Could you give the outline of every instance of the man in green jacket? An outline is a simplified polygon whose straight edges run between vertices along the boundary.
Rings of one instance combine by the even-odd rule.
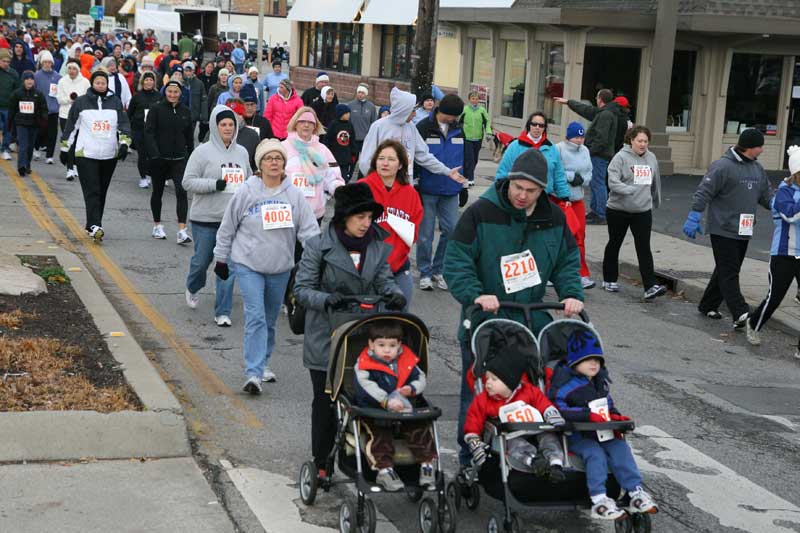
[[[463,213],[448,243],[444,264],[444,276],[453,296],[462,306],[461,323],[465,317],[464,309],[476,303],[485,311],[524,323],[523,313],[500,308],[499,302],[533,303],[542,302],[548,281],[552,282],[558,297],[564,305],[567,317],[583,311],[583,291],[579,275],[580,261],[579,251],[562,211],[542,193],[547,184],[547,161],[537,149],[529,149],[516,159],[507,179],[498,181]],[[472,362],[469,340],[460,324],[459,333],[462,361],[462,377],[459,422],[460,461],[463,466],[469,464],[470,453],[463,440],[463,424],[473,394],[466,382],[466,376]],[[549,314],[540,312],[533,315],[532,329],[535,335],[550,321]]]
[[[11,156],[9,152],[9,147],[11,139],[11,125],[9,121],[9,108],[11,101],[11,95],[22,85],[18,74],[14,69],[10,68],[10,55],[8,49],[0,49],[0,135],[2,135],[2,144],[0,144],[0,157],[5,160],[10,160]]]
[[[178,42],[179,58],[181,61],[185,61],[187,59],[191,59],[194,51],[194,42],[188,33],[184,33]]]
[[[492,136],[491,122],[490,117],[485,107],[479,104],[479,96],[478,92],[474,91],[469,93],[468,97],[469,105],[465,107],[461,117],[463,124],[463,131],[465,140],[464,151],[464,174],[468,181],[470,187],[474,185],[474,173],[478,161],[484,135],[488,136]]]

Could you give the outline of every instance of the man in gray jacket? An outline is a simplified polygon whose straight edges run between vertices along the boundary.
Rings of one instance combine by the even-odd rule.
[[[741,133],[736,146],[732,147],[718,160],[712,163],[694,195],[691,211],[683,227],[684,234],[693,239],[698,232],[702,233],[700,222],[704,210],[708,208],[707,224],[716,266],[697,309],[709,318],[720,319],[719,306],[724,299],[731,313],[736,329],[744,327],[749,311],[749,307],[740,291],[739,274],[753,231],[758,203],[769,211],[773,191],[763,167],[756,159],[763,152],[764,136],[759,130],[750,127]]]
[[[355,132],[356,162],[360,155],[364,140],[372,123],[376,121],[378,117],[377,109],[375,105],[367,99],[369,92],[368,87],[364,84],[360,84],[356,90],[356,98],[347,104],[351,111],[350,120]]]

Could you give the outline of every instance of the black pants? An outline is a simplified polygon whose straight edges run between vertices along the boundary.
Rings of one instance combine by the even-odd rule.
[[[149,174],[148,159],[146,152],[144,139],[145,139],[144,130],[132,129],[132,133],[133,145],[137,152],[137,168],[139,173],[140,179],[142,179]]]
[[[205,142],[206,137],[209,132],[209,124],[201,122],[198,128],[198,143]]]
[[[108,189],[117,163],[117,159],[100,160],[81,157],[76,157],[76,164],[84,198],[86,213],[86,230],[90,231],[92,226],[102,226],[102,221]]]
[[[348,160],[345,164],[340,164],[340,170],[343,180],[344,178],[345,184],[349,182],[352,176],[353,166]]]
[[[775,311],[779,307],[792,283],[800,274],[800,259],[790,256],[771,256],[769,267],[769,289],[765,298],[749,318],[751,327],[759,332]]]
[[[745,257],[749,241],[745,239],[735,239],[712,234],[710,238],[715,262],[715,268],[704,293],[698,306],[698,310],[704,314],[713,310],[717,310],[724,300],[730,311],[734,321],[743,314],[749,312],[749,308],[740,290],[739,277],[741,266]]]
[[[332,402],[329,394],[325,392],[326,372],[315,370],[309,370],[313,388],[312,417],[311,431],[312,435],[312,454],[317,468],[325,468],[327,458],[333,448],[336,435],[336,420]],[[333,473],[328,471],[329,475]]]
[[[45,148],[47,158],[52,158],[54,153],[58,132],[59,122],[58,113],[49,113],[47,120],[47,124],[46,128],[40,129],[36,141],[36,149]]]
[[[479,160],[479,156],[482,145],[482,141],[480,140],[474,141],[465,139],[464,146],[464,156],[463,173],[467,180],[471,182],[475,180],[475,176],[474,173]]]
[[[166,181],[172,179],[175,186],[177,213],[178,223],[186,224],[188,209],[188,199],[186,190],[182,186],[182,179],[186,164],[186,159],[172,160],[159,159],[151,161],[150,168],[152,180],[152,190],[150,203],[154,222],[161,222],[162,198]]]
[[[68,161],[66,166],[68,170],[75,169],[75,157],[74,153],[75,147],[75,143],[73,143],[69,150],[68,157]],[[62,134],[66,126],[67,119],[59,118],[58,121]]]
[[[619,274],[619,252],[629,227],[633,236],[640,273],[645,290],[656,284],[652,252],[650,246],[650,242],[652,223],[652,210],[640,213],[631,213],[607,208],[606,216],[609,240],[605,248],[603,263],[603,277],[605,282],[617,282]]]

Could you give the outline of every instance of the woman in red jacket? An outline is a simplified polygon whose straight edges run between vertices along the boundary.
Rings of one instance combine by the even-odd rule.
[[[369,175],[361,180],[369,185],[375,201],[384,206],[384,212],[377,221],[381,227],[388,231],[390,235],[384,240],[393,247],[388,260],[396,282],[406,299],[406,307],[402,310],[409,311],[413,291],[413,280],[411,275],[409,258],[410,248],[417,239],[419,225],[423,216],[423,209],[418,193],[409,182],[408,176],[409,160],[405,148],[397,140],[389,139],[379,144],[371,160]]]
[[[278,90],[274,95],[270,97],[263,115],[270,122],[275,136],[282,141],[286,139],[288,134],[287,129],[288,124],[296,112],[304,105],[293,86],[291,81],[288,78],[281,81],[279,85]]]

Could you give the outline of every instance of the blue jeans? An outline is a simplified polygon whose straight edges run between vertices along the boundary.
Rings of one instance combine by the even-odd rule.
[[[281,307],[291,271],[277,274],[268,275],[253,271],[241,264],[233,263],[232,267],[238,277],[240,290],[244,301],[244,351],[245,373],[247,377],[262,377],[264,369],[267,365],[275,344],[276,330],[275,326]]]
[[[450,196],[420,194],[424,211],[424,215],[421,222],[417,246],[417,263],[420,277],[429,277],[442,273],[445,252],[449,233],[453,230],[458,220],[458,206],[459,198],[458,194]],[[439,220],[440,237],[433,259],[432,252],[435,225],[437,215]]]
[[[569,449],[582,458],[585,464],[587,484],[590,496],[606,494],[606,485],[609,469],[623,489],[629,492],[642,485],[642,478],[629,446],[626,441],[616,438],[602,443],[590,438],[586,438],[576,433],[568,438]]]
[[[606,207],[608,198],[608,194],[606,180],[607,172],[609,161],[599,157],[591,156],[592,168],[592,178],[590,182],[591,195],[590,202],[590,208],[593,213],[604,219],[606,218]]]
[[[0,109],[0,135],[2,135],[2,144],[0,144],[0,151],[8,151],[11,139],[10,128],[10,124],[8,120],[9,110],[7,109]]]
[[[194,254],[191,259],[189,272],[186,283],[186,288],[193,294],[201,290],[206,284],[208,267],[214,259],[213,249],[215,248],[217,227],[192,223],[191,227],[194,244]],[[216,285],[215,316],[231,316],[233,294],[235,275],[231,269],[230,277],[224,281],[215,275]]]
[[[404,312],[408,312],[411,306],[413,291],[413,277],[409,268],[405,270],[394,274],[394,280],[400,289],[406,300],[406,305],[402,311]]]
[[[471,454],[467,446],[464,441],[464,426],[467,412],[474,397],[473,391],[469,387],[467,383],[467,374],[473,363],[469,340],[465,341],[460,341],[460,346],[462,365],[461,387],[458,424],[457,441],[460,447],[459,452],[459,461],[462,467],[470,465]]]
[[[17,126],[18,158],[17,168],[30,168],[35,141],[39,130],[37,127]]]

